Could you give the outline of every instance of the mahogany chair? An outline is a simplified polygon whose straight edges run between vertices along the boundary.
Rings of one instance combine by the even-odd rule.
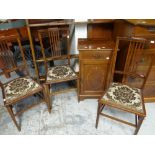
[[[21,113],[39,103],[45,102],[47,105],[49,113],[50,111],[50,107],[46,99],[46,93],[42,86],[30,77],[28,71],[25,56],[24,58],[24,53],[20,39],[18,36],[12,35],[13,36],[1,37],[0,40],[0,60],[3,60],[3,69],[1,73],[0,72],[0,76],[7,73],[8,75],[12,72],[18,71],[23,72],[23,76],[15,78],[9,82],[3,83],[0,80],[0,86],[2,90],[2,93],[4,104],[14,123],[19,131],[21,130],[21,126],[19,124],[16,119],[16,116],[21,114]],[[13,110],[13,109],[19,102],[20,101],[24,99],[35,95],[35,99],[38,95],[40,97],[39,102],[32,104],[21,110],[17,111]],[[21,56],[22,60],[18,61],[15,60],[14,57],[12,49],[14,43],[18,44],[19,48],[20,48]]]
[[[143,90],[150,71],[151,69],[154,57],[153,55],[148,55],[147,57],[149,60],[145,69],[145,74],[143,71],[143,73],[138,71],[138,65],[143,60],[139,58],[135,59],[135,56],[138,54],[142,59],[143,55],[143,49],[145,45],[146,41],[145,39],[127,38],[122,37],[118,37],[116,43],[115,51],[114,52],[113,56],[113,60],[111,64],[111,69],[112,75],[116,74],[123,75],[122,80],[118,82],[110,82],[109,86],[102,96],[100,98],[98,101],[98,105],[96,123],[96,128],[98,127],[99,117],[101,115],[128,125],[132,126],[136,128],[134,134],[137,134],[146,115],[146,113],[143,94]],[[128,65],[123,71],[119,71],[115,70],[115,65],[117,54],[119,50],[119,45],[121,41],[125,41],[127,46],[126,51],[128,52],[127,55],[128,59],[126,61]],[[109,107],[113,109],[118,109],[132,114],[135,115],[135,124],[115,117],[107,114],[103,113],[103,110],[105,106]],[[136,79],[140,79],[137,83]],[[113,81],[112,78],[111,81]]]
[[[44,65],[45,65],[46,74],[45,77],[45,85],[49,103],[50,101],[50,96],[54,95],[54,94],[51,89],[52,85],[54,84],[71,81],[77,81],[77,93],[78,91],[79,81],[77,75],[71,67],[71,63],[70,51],[70,45],[69,30],[64,28],[47,28],[49,29],[38,30],[38,36],[40,43],[42,51]],[[49,62],[54,61],[56,60],[61,61],[61,62],[58,66],[58,64],[51,67],[49,64]],[[45,52],[45,48],[50,50],[48,54]]]

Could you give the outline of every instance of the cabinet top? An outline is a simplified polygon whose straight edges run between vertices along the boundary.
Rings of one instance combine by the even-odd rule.
[[[125,20],[134,25],[147,26],[155,26],[155,19],[125,19]]]
[[[115,46],[115,43],[112,41],[107,41],[100,39],[90,39],[86,38],[88,39],[79,38],[78,41],[78,50],[113,50]]]

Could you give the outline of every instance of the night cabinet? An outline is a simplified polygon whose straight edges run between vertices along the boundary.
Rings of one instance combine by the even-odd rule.
[[[111,76],[110,75],[110,69],[109,67],[111,62],[113,50],[114,48],[114,43],[111,41],[106,41],[99,39],[80,39],[78,40],[79,60],[80,69],[79,72],[80,83],[79,94],[79,99],[81,100],[87,98],[98,98],[104,92],[105,88],[106,88]]]

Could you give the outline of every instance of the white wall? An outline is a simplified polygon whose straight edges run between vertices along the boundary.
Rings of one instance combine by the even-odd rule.
[[[78,38],[87,38],[87,24],[76,24],[75,27],[75,32],[73,38],[73,40],[71,46],[71,53],[74,54],[72,53],[77,54],[80,52],[77,50],[78,42]]]

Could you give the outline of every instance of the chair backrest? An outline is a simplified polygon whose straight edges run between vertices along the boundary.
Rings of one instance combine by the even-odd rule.
[[[52,56],[61,56],[61,43],[60,34],[58,33],[60,33],[58,28],[50,28],[49,30],[48,28],[48,33],[50,42],[51,52]]]
[[[68,44],[69,42],[69,30],[64,28],[47,28],[49,29],[38,30],[38,36],[40,43],[43,57],[45,57],[46,61],[49,61],[55,59],[59,59],[63,58],[63,56],[71,54],[68,52],[70,52]],[[48,53],[46,53],[47,51],[48,49]],[[66,58],[68,58],[67,56]]]
[[[132,72],[136,71],[137,65],[137,64],[140,60],[142,56],[142,54],[146,41],[145,39],[139,38],[130,38],[132,39],[124,40],[128,43],[127,52],[126,62],[125,64],[124,71],[128,72]],[[120,39],[121,41],[121,38]]]
[[[42,58],[39,58],[44,60],[44,63],[46,71],[47,71],[48,64],[47,63],[54,60],[63,60],[67,59],[67,63],[70,64],[70,47],[69,30],[68,28],[48,28],[46,29],[38,30],[38,36],[41,48]]]
[[[24,54],[24,52],[22,46],[21,41],[19,37],[20,36],[15,35],[11,35],[11,36],[0,37],[0,62],[1,66],[0,66],[1,68],[0,69],[2,70],[0,74],[1,75],[8,73],[8,74],[14,71],[18,71],[23,72],[24,75],[28,75],[28,71],[26,61]],[[19,58],[20,56],[19,60],[15,59],[14,56],[14,43],[17,46],[19,46],[19,53],[20,51]]]
[[[121,71],[124,73],[121,81],[124,83],[131,83],[132,79],[137,78],[141,78],[142,80],[140,88],[143,89],[144,87],[150,72],[154,58],[154,55],[150,54],[147,54],[147,57],[146,54],[144,52],[144,50],[147,40],[142,38],[137,38],[117,37],[116,45],[116,49],[114,50],[122,50],[119,48],[123,48],[123,52],[126,52],[126,57],[124,57],[125,61],[125,63],[124,67]],[[142,59],[144,55],[145,55],[146,59],[149,59],[147,65],[147,66],[143,72],[139,72],[138,68],[140,63],[143,61]],[[123,42],[123,46],[120,47],[120,43]],[[120,70],[116,73],[119,74],[120,74]],[[127,78],[130,76],[131,76],[131,78]],[[117,70],[116,67],[115,70]],[[136,83],[134,82],[133,82],[134,84]]]

